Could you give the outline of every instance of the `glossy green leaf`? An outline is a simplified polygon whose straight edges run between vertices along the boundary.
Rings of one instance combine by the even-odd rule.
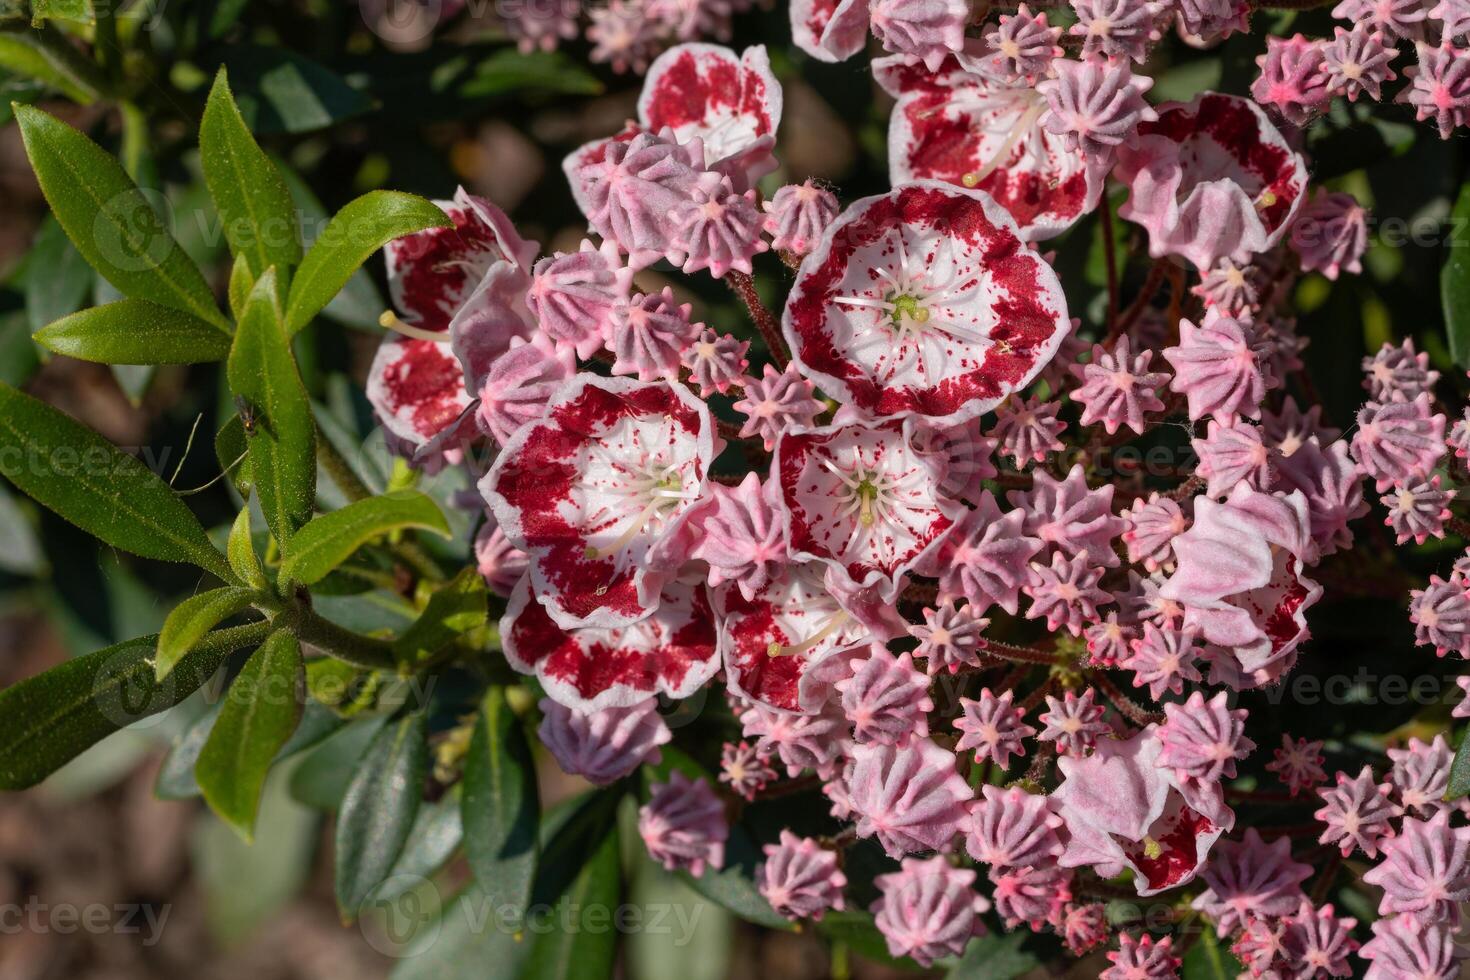
[[[85,57],[58,32],[51,28],[31,29],[16,28],[0,31],[0,66],[20,75],[39,80],[77,102],[86,106],[96,100],[105,81],[96,65]]]
[[[213,633],[161,683],[153,675],[157,636],[141,637],[73,659],[46,672],[0,691],[0,790],[24,789],[36,784],[101,739],[140,720],[173,707],[197,690],[218,668],[229,651],[261,641],[265,629],[248,626]]]
[[[234,254],[246,256],[251,273],[257,278],[273,266],[281,278],[302,259],[296,217],[290,192],[279,170],[256,143],[231,94],[225,71],[221,69],[209,94],[200,129],[201,164],[206,181],[223,224],[223,230]]]
[[[421,615],[394,642],[395,654],[401,662],[408,664],[418,662],[440,650],[468,632],[484,625],[488,619],[488,590],[484,578],[475,567],[465,569],[431,595]]]
[[[431,498],[415,491],[401,491],[357,501],[337,511],[321,515],[297,532],[284,549],[287,556],[281,565],[281,576],[291,581],[309,585],[319,581],[370,540],[393,531],[414,528],[433,531],[445,537],[449,536],[448,526],[441,511]]]
[[[383,716],[361,719],[341,727],[306,755],[292,775],[290,791],[293,798],[316,809],[333,810],[338,809],[356,770],[357,764],[386,721]]]
[[[251,589],[232,586],[226,586],[189,597],[178,604],[169,614],[160,633],[155,669],[158,680],[162,681],[183,658],[212,630],[224,621],[250,608],[258,594]]]
[[[426,738],[426,717],[424,711],[412,711],[379,731],[360,759],[343,798],[337,820],[335,847],[335,886],[339,909],[347,922],[357,918],[358,910],[390,873],[407,840],[418,811],[429,760]]]
[[[240,319],[228,364],[228,384],[252,420],[246,431],[254,488],[269,527],[285,550],[292,535],[310,519],[315,499],[315,430],[309,399],[281,324],[272,269],[258,279]]]
[[[274,759],[301,721],[304,693],[304,671],[299,642],[287,632],[277,630],[252,655],[230,687],[224,705],[199,758],[194,773],[208,805],[247,841],[252,839],[261,790]]]
[[[35,340],[50,351],[82,360],[108,364],[150,365],[199,363],[222,360],[230,353],[232,339],[215,327],[191,314],[144,300],[124,299],[116,302],[83,310],[64,317],[44,327],[35,334]]]
[[[369,99],[339,76],[321,65],[283,46],[236,45],[227,48],[224,59],[242,114],[256,132],[305,132],[325,127],[367,111],[372,107]]]
[[[1448,338],[1450,352],[1456,364],[1463,368],[1470,368],[1470,181],[1461,186],[1449,223],[1450,233],[1445,243],[1446,255],[1440,274],[1441,302]]]
[[[197,798],[200,794],[194,770],[201,752],[223,707],[223,699],[210,705],[177,736],[160,766],[154,786],[154,796],[167,800],[181,800]]]
[[[40,110],[24,105],[15,111],[29,159],[56,218],[87,262],[125,295],[185,311],[228,332],[229,327],[198,267],[189,259],[164,224],[148,195],[138,188],[115,159],[78,131]]]
[[[26,310],[32,333],[80,309],[92,291],[94,273],[53,216],[47,215],[38,230],[26,259],[27,265],[24,286]]]
[[[133,457],[123,453],[101,436],[49,406],[0,383],[0,472],[29,497],[111,546],[148,558],[196,564],[228,582],[233,576],[223,555],[214,549],[198,519],[164,481]]]
[[[59,19],[85,24],[95,22],[95,15],[91,0],[31,0],[32,22],[34,26],[38,26],[46,20]]]
[[[307,252],[292,284],[286,317],[288,333],[295,334],[329,303],[364,262],[384,245],[397,238],[433,227],[451,227],[452,223],[444,211],[430,201],[414,195],[387,191],[372,191],[350,202],[333,217]]]
[[[621,899],[622,885],[616,822],[610,820],[605,832],[592,837],[588,848],[580,854],[576,873],[567,887],[556,895],[537,892],[537,908],[544,904],[550,907],[549,922],[536,932],[529,958],[520,975],[521,980],[580,980],[584,978],[613,976],[618,934],[607,921],[608,910],[617,908]],[[558,853],[553,841],[548,853]]]
[[[1222,947],[1213,929],[1204,926],[1201,930],[1199,939],[1185,956],[1182,965],[1182,980],[1233,980],[1244,973],[1243,967],[1229,949]]]
[[[972,940],[958,964],[948,973],[949,980],[1012,980],[1040,965],[1038,958],[1022,948],[1029,934],[1022,931],[1004,934],[992,934]]]
[[[265,592],[270,586],[255,550],[249,506],[242,508],[231,527],[226,550],[227,559],[238,578],[252,589]]]
[[[535,768],[523,728],[506,700],[503,687],[491,687],[483,699],[464,766],[464,791],[461,815],[465,833],[467,858],[482,891],[491,899],[494,908],[514,908],[518,919],[529,901],[537,862],[537,831],[540,813]]]

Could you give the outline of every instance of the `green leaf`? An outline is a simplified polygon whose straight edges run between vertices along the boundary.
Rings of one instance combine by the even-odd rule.
[[[176,738],[160,767],[154,787],[154,796],[167,800],[182,800],[196,798],[200,793],[194,770],[201,752],[223,707],[223,699],[213,703]]]
[[[251,273],[257,278],[273,266],[282,280],[301,258],[294,207],[289,189],[278,169],[256,143],[233,98],[224,69],[220,69],[209,95],[200,129],[201,166],[233,253],[247,257]]]
[[[379,732],[360,759],[343,799],[337,821],[335,883],[337,902],[345,922],[355,920],[361,907],[389,874],[405,844],[417,814],[428,765],[425,712],[413,710]]]
[[[251,588],[261,592],[269,589],[269,584],[255,549],[251,524],[250,510],[248,506],[242,508],[233,524],[228,538],[226,552],[227,558],[237,577]]]
[[[229,651],[261,641],[263,630],[249,626],[213,633],[162,682],[155,680],[153,659],[158,637],[150,636],[132,640],[67,661],[56,668],[0,691],[0,790],[16,790],[31,787],[109,734],[174,706],[198,689],[217,669]]]
[[[287,339],[282,331],[273,270],[269,270],[257,280],[240,321],[228,364],[229,385],[253,419],[246,432],[255,490],[268,525],[285,551],[292,535],[310,519],[315,497],[315,430],[310,404]]]
[[[95,14],[90,0],[31,0],[32,24],[38,27],[47,19],[60,19],[82,24],[89,24],[95,22]]]
[[[105,81],[96,65],[87,59],[58,32],[48,27],[38,30],[14,27],[0,30],[0,66],[22,75],[42,81],[83,106],[95,101]]]
[[[574,95],[600,94],[605,88],[596,76],[561,52],[523,52],[509,48],[502,48],[476,64],[469,76],[460,86],[457,93],[461,98],[474,99],[510,94],[522,97],[530,91]]]
[[[146,558],[195,564],[228,582],[234,578],[224,557],[214,548],[198,519],[166,483],[136,459],[121,452],[101,436],[40,401],[0,383],[0,472],[28,496],[107,544]]]
[[[579,980],[583,978],[613,976],[618,933],[606,920],[607,910],[618,908],[622,887],[616,822],[610,820],[606,832],[594,837],[569,885],[557,895],[537,894],[537,903],[552,906],[548,916],[554,927],[538,931],[525,967],[519,975],[520,980]],[[557,843],[553,841],[549,851],[555,850]]]
[[[305,256],[292,284],[286,317],[288,334],[294,335],[331,301],[363,263],[385,244],[397,238],[433,227],[451,227],[452,223],[444,211],[430,201],[414,195],[387,191],[372,191],[348,203],[330,221]]]
[[[1222,948],[1213,928],[1200,922],[1200,938],[1183,958],[1183,980],[1233,980],[1243,973],[1242,965],[1230,951]]]
[[[386,721],[383,716],[366,718],[344,726],[328,737],[304,758],[300,766],[293,772],[290,787],[292,797],[305,804],[321,810],[334,810],[339,808],[359,761]]]
[[[19,310],[0,315],[0,382],[14,386],[21,386],[32,377],[40,364],[39,349],[33,341],[24,311]]]
[[[488,590],[484,578],[476,568],[471,567],[463,570],[452,580],[433,593],[419,618],[404,631],[394,643],[395,654],[404,664],[412,664],[435,653],[463,635],[484,625],[488,619]]]
[[[461,813],[468,861],[481,889],[495,908],[513,908],[518,920],[529,902],[537,861],[537,830],[540,816],[535,768],[521,723],[507,703],[503,687],[491,687],[483,699],[464,766],[464,787]]]
[[[233,264],[227,290],[228,305],[233,316],[237,319],[242,315],[255,281],[249,267],[249,263],[244,255],[237,255]]]
[[[304,692],[304,671],[299,643],[291,634],[277,630],[252,655],[231,686],[224,705],[200,756],[194,773],[208,805],[248,842],[252,838],[261,792],[272,763],[301,720]]]
[[[1442,306],[1451,354],[1456,364],[1463,368],[1470,368],[1470,182],[1466,182],[1461,187],[1450,218],[1450,234],[1445,244],[1447,251],[1440,277]]]
[[[227,586],[189,597],[178,604],[169,614],[160,633],[155,669],[158,681],[164,680],[177,664],[212,630],[222,622],[250,608],[258,596],[255,591],[245,588]]]
[[[91,362],[110,364],[144,365],[204,363],[224,359],[231,350],[231,338],[215,327],[191,314],[144,300],[125,299],[73,313],[45,326],[35,334],[35,340],[52,352]]]
[[[1039,959],[1022,948],[1027,938],[1025,931],[1006,934],[992,934],[971,941],[960,961],[949,973],[949,980],[1011,980],[1037,967],[1040,963]]]
[[[1447,801],[1457,800],[1470,794],[1470,727],[1461,739],[1456,755],[1451,766],[1447,788],[1444,798]]]
[[[381,685],[380,675],[328,657],[313,661],[307,669],[307,685],[312,698],[342,718],[354,717],[373,705]]]
[[[368,111],[371,107],[370,100],[340,77],[318,63],[284,48],[247,45],[231,45],[224,58],[243,116],[256,132],[304,132],[322,128]]]
[[[307,585],[318,582],[370,540],[393,531],[414,528],[433,531],[447,538],[450,533],[444,516],[432,499],[417,491],[400,491],[381,496],[357,501],[337,511],[319,516],[301,529],[284,548],[287,557],[281,562],[281,578]]]
[[[24,286],[26,310],[32,333],[81,308],[91,291],[95,275],[52,215],[47,215],[40,226],[26,259],[27,265]]]
[[[170,234],[148,196],[135,185],[115,159],[78,131],[40,110],[25,105],[15,109],[26,150],[46,198],[62,228],[89,264],[125,295],[188,312],[226,332],[230,329],[201,273]]]

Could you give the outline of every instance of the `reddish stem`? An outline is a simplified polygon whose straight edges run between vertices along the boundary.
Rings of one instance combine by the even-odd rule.
[[[784,370],[791,358],[775,316],[762,303],[751,276],[735,270],[729,270],[724,278],[734,293],[741,299],[764,340],[777,367]]]
[[[1053,653],[1033,647],[1011,644],[987,638],[983,640],[985,652],[1000,658],[1021,663],[1041,665],[1050,667],[1056,664],[1056,658]]]
[[[1098,687],[1123,715],[1136,724],[1141,726],[1164,721],[1164,716],[1160,713],[1147,711],[1122,692],[1109,676],[1099,671],[1090,670],[1085,673],[1088,681]]]

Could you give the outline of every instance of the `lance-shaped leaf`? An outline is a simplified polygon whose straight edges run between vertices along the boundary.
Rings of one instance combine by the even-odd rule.
[[[240,319],[228,365],[229,384],[250,420],[245,426],[255,490],[268,524],[283,548],[297,530],[310,519],[315,496],[315,430],[309,400],[281,325],[273,270],[269,270],[257,280]]]
[[[224,557],[212,545],[197,518],[165,482],[136,459],[118,450],[107,440],[52,407],[0,383],[0,472],[25,494],[107,544],[146,558],[195,564],[230,582],[234,578]]]
[[[578,809],[546,844],[544,869],[535,882],[534,908],[551,908],[550,921],[568,925],[537,932],[526,966],[518,975],[524,980],[564,980],[612,975],[617,941],[616,930],[597,927],[595,920],[583,917],[600,914],[594,910],[618,907],[622,888],[615,809],[621,794],[604,790]]]
[[[105,81],[97,65],[88,59],[58,31],[49,27],[28,30],[16,25],[0,32],[0,66],[18,74],[39,80],[82,105],[88,105],[95,101]]]
[[[308,585],[318,582],[370,540],[394,531],[411,528],[430,530],[447,538],[451,535],[447,523],[437,504],[426,495],[415,491],[400,491],[383,496],[356,501],[341,509],[318,517],[299,531],[284,547],[286,555],[280,570],[281,578]]]
[[[33,334],[52,322],[77,311],[92,292],[95,280],[94,274],[53,216],[48,215],[38,230],[26,259],[24,282],[25,308]]]
[[[425,712],[412,710],[378,732],[362,756],[344,796],[337,819],[335,883],[339,908],[345,921],[354,921],[361,907],[391,871],[409,835],[420,804],[424,778],[428,768]]]
[[[201,164],[206,183],[222,220],[224,233],[234,254],[245,257],[254,276],[258,277],[273,266],[281,278],[302,259],[291,193],[282,175],[254,139],[230,91],[225,69],[221,69],[209,94],[200,129]]]
[[[34,335],[37,342],[52,352],[95,363],[136,365],[189,364],[221,360],[230,353],[231,338],[212,325],[187,312],[139,299],[124,299],[119,301],[69,314],[45,326]]]
[[[272,763],[300,722],[304,703],[304,670],[299,643],[291,634],[277,630],[258,648],[232,683],[222,709],[196,764],[195,776],[209,806],[247,840],[251,840],[262,787]]]
[[[68,661],[51,670],[0,691],[0,790],[16,790],[31,787],[104,737],[138,721],[179,704],[213,675],[230,651],[262,641],[268,627],[254,624],[212,633],[160,683],[154,676],[154,656],[158,636],[148,636],[118,644]]]
[[[178,604],[169,614],[159,635],[155,668],[157,678],[162,681],[173,669],[208,633],[222,622],[250,608],[258,594],[251,589],[227,586],[189,597]]]
[[[507,702],[503,687],[490,687],[481,704],[464,767],[464,787],[461,813],[469,865],[493,909],[514,908],[517,921],[529,902],[537,863],[539,810],[535,768],[522,726]]]
[[[397,238],[433,227],[452,227],[452,222],[444,211],[430,201],[414,195],[387,191],[372,191],[350,202],[332,218],[305,256],[293,281],[286,316],[288,333],[295,334],[331,301],[366,259],[387,243]]]
[[[42,189],[60,225],[89,264],[126,296],[150,301],[187,312],[228,332],[229,328],[203,276],[170,233],[149,198],[113,158],[81,133],[42,111],[28,106],[17,106],[16,115],[28,155]]]
[[[264,591],[269,588],[269,583],[254,547],[249,506],[242,508],[232,526],[227,542],[226,554],[229,562],[239,579],[253,589]]]

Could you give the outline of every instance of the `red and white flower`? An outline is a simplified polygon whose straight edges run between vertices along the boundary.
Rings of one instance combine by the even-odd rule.
[[[933,549],[966,508],[938,492],[945,476],[943,459],[920,451],[915,444],[915,423],[894,421],[877,423],[863,422],[828,426],[805,433],[785,433],[778,442],[773,465],[789,515],[789,545],[794,557],[824,561],[849,582],[893,601],[907,570]]]
[[[1058,235],[1097,205],[1109,163],[1068,147],[1066,137],[1052,133],[1041,124],[1049,104],[1034,86],[1012,83],[980,70],[969,70],[954,58],[947,59],[936,73],[927,71],[922,63],[906,57],[889,57],[874,62],[875,78],[898,102],[890,117],[888,141],[890,180],[895,185],[928,178],[984,191],[1010,212],[1024,241],[1042,240]]]
[[[679,581],[666,584],[654,613],[627,627],[564,629],[551,620],[547,608],[535,600],[528,580],[523,578],[510,598],[500,629],[506,659],[516,671],[536,676],[549,696],[560,704],[584,712],[636,705],[660,693],[676,699],[690,696],[714,675],[720,663],[716,654],[714,625],[704,587]]]
[[[869,34],[870,12],[870,0],[793,0],[790,4],[790,20],[793,39],[797,46],[816,59],[826,62],[842,61],[858,53],[865,45]]]
[[[709,464],[717,453],[708,409],[683,387],[582,374],[570,380],[542,418],[517,430],[479,486],[506,537],[529,555],[531,588],[553,621],[564,627],[626,627],[657,609],[660,591],[682,561],[680,531],[687,513],[704,490]]]
[[[1032,380],[1055,354],[1071,327],[1064,294],[1052,267],[1023,243],[1011,217],[986,194],[931,181],[919,181],[854,203],[828,228],[819,245],[802,263],[784,311],[783,330],[800,370],[827,391],[874,417],[916,414],[936,423],[953,424],[977,417]]]

